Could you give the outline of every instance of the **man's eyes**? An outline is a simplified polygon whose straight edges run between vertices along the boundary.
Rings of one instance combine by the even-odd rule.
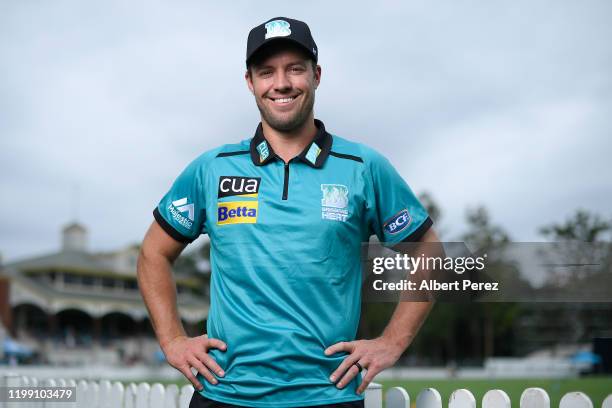
[[[289,71],[293,73],[301,73],[305,71],[305,68],[301,66],[294,66],[289,68]],[[273,74],[273,70],[262,70],[257,73],[261,77],[268,77],[272,75]]]

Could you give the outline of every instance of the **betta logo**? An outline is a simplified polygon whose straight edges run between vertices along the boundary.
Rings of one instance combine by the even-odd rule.
[[[392,234],[396,234],[404,230],[411,222],[411,218],[409,214],[407,209],[403,209],[398,213],[385,222],[384,226],[384,230],[388,233]]]
[[[253,224],[257,222],[258,205],[258,201],[243,201],[239,202],[218,202],[217,225],[240,224]]]

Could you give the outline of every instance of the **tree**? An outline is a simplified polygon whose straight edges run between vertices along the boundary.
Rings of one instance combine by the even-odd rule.
[[[468,226],[468,230],[461,236],[461,240],[467,244],[472,249],[476,252],[481,252],[484,250],[491,250],[500,249],[506,246],[510,241],[509,235],[499,226],[491,224],[490,216],[486,208],[482,206],[467,210],[466,217]]]
[[[599,215],[590,213],[586,210],[582,209],[577,209],[574,214],[563,223],[557,224],[550,224],[539,229],[540,233],[554,241],[569,241],[573,240],[592,243],[606,240],[606,235],[609,242],[610,238],[610,232],[612,232],[612,220],[603,220]]]
[[[480,354],[477,346],[481,346],[483,359],[494,355],[496,339],[500,342],[507,343],[515,318],[519,312],[519,306],[515,303],[470,303],[466,308],[469,314],[471,332],[475,339],[482,339],[482,345],[479,341],[475,342],[475,353]],[[497,253],[503,251],[511,241],[507,232],[500,226],[493,224],[488,211],[483,205],[467,210],[466,218],[469,229],[461,236],[461,240],[476,253]],[[516,268],[500,259],[496,259],[489,257],[485,271],[495,275],[495,280],[504,279],[519,282],[520,274]]]
[[[612,232],[612,220],[606,220],[599,215],[579,208],[563,222],[550,224],[539,228],[540,233],[552,241],[554,249],[552,256],[556,262],[551,262],[546,286],[574,301],[542,305],[533,315],[551,327],[552,337],[571,343],[586,342],[599,333],[609,330],[609,324],[601,324],[602,321],[609,320],[602,317],[612,314],[612,305],[607,303],[580,302],[581,298],[571,297],[577,289],[592,296],[597,292],[603,292],[598,298],[605,297],[605,293],[609,293],[610,277],[610,266],[612,262],[612,249],[609,243]]]
[[[433,196],[428,192],[424,192],[419,195],[419,200],[426,210],[432,220],[436,223],[441,217],[441,210],[433,198]]]

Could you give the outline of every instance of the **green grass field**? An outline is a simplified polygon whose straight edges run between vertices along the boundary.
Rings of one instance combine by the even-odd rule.
[[[534,387],[543,388],[549,394],[551,401],[551,408],[557,408],[562,395],[571,391],[581,391],[590,397],[595,408],[599,408],[606,396],[612,392],[612,377],[587,377],[589,378],[565,379],[496,379],[492,380],[486,379],[479,380],[465,379],[439,380],[379,381],[385,390],[391,387],[400,386],[408,390],[413,406],[419,392],[423,389],[429,387],[437,389],[441,395],[445,405],[453,391],[460,388],[466,388],[474,394],[479,408],[485,392],[491,389],[502,389],[510,396],[513,408],[518,408],[520,396],[525,388]]]
[[[590,397],[595,408],[600,408],[603,401],[607,395],[612,393],[612,377],[586,377],[588,378],[564,379],[483,379],[478,380],[472,379],[439,379],[425,380],[375,381],[381,384],[385,391],[391,387],[400,386],[408,391],[413,407],[419,392],[425,388],[435,388],[440,392],[443,402],[443,407],[446,407],[452,391],[462,388],[470,390],[476,398],[477,406],[481,406],[482,397],[489,389],[503,389],[511,399],[513,408],[519,408],[520,394],[528,387],[539,387],[546,390],[551,400],[551,408],[557,408],[561,398],[565,393],[573,391],[581,391]],[[188,383],[185,381],[175,382],[180,387]],[[150,384],[158,381],[153,379],[143,379]],[[174,383],[167,381],[159,381],[164,384]],[[130,381],[122,381],[127,385]]]

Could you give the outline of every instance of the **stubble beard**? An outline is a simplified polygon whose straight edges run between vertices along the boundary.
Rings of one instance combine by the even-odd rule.
[[[269,110],[265,105],[264,102],[256,98],[256,103],[263,120],[265,120],[269,126],[278,131],[289,132],[298,129],[303,126],[310,116],[314,106],[314,92],[311,92],[307,98],[303,101],[303,105],[292,115],[288,117],[283,115],[277,115]],[[306,97],[304,93],[301,97]]]

